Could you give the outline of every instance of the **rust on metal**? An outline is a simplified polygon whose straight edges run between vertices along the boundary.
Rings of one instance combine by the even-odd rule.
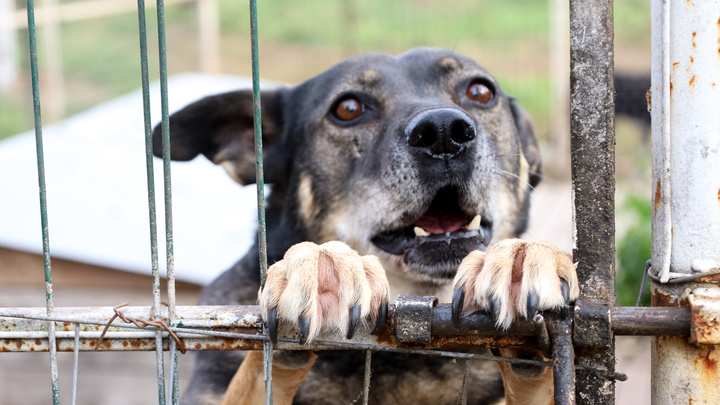
[[[692,319],[690,331],[690,342],[702,344],[720,344],[720,288],[697,288],[689,295],[688,300],[691,310]]]
[[[651,298],[651,303],[653,307],[672,307],[678,304],[677,300],[671,295],[665,294],[662,292],[654,289]]]

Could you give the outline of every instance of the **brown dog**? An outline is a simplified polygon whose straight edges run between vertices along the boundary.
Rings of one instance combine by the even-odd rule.
[[[300,340],[309,341],[326,331],[351,336],[361,322],[371,328],[381,320],[389,299],[399,294],[436,296],[442,301],[453,301],[462,315],[485,309],[493,314],[499,326],[508,327],[515,318],[532,316],[538,310],[555,309],[578,297],[578,284],[570,257],[549,244],[516,240],[526,229],[531,190],[540,180],[540,158],[530,118],[487,72],[470,59],[446,50],[416,49],[397,57],[377,53],[355,57],[298,86],[262,92],[266,181],[274,186],[267,207],[269,272],[266,285],[259,298],[264,318],[274,333],[279,318],[281,328],[296,328]],[[241,185],[255,182],[251,91],[240,91],[204,98],[170,117],[172,159],[189,160],[201,153],[224,168]],[[361,392],[364,354],[352,351],[306,352],[277,352],[273,360],[274,404],[351,404]],[[374,352],[371,404],[455,404],[462,375],[461,368],[450,359]],[[183,404],[218,404],[225,394],[225,404],[260,404],[264,399],[262,353],[199,352],[192,381],[183,398]],[[505,394],[507,404],[548,404],[553,402],[552,373],[545,369],[513,367],[473,361],[468,404],[493,403]],[[201,304],[255,304],[259,285],[258,255],[255,249],[205,289]],[[160,152],[160,130],[156,128],[154,136],[156,155]],[[505,350],[504,355],[528,354]]]

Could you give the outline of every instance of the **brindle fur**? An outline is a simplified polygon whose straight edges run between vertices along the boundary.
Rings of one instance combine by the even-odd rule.
[[[323,243],[340,239],[362,255],[377,255],[385,270],[393,299],[397,294],[434,295],[447,302],[450,297],[450,283],[462,259],[473,249],[483,250],[505,239],[521,236],[527,225],[530,192],[540,179],[540,157],[530,119],[514,100],[504,94],[495,79],[470,59],[450,51],[422,48],[394,57],[380,53],[352,57],[320,75],[294,87],[262,91],[266,182],[273,184],[267,207],[268,263],[277,263],[291,246],[304,241]],[[254,169],[251,91],[245,90],[205,98],[174,114],[170,120],[172,158],[186,161],[200,154],[221,165],[241,184],[254,183]],[[456,404],[462,377],[461,367],[453,359],[374,352],[370,404]],[[443,187],[458,189],[458,204],[463,211],[482,214],[484,230],[493,238],[472,249],[462,247],[446,252],[417,249],[410,259],[378,248],[371,240],[377,233],[403,227],[417,219]],[[432,160],[410,153],[403,129],[417,112],[436,108],[460,109],[474,121],[478,136],[461,155],[452,159]],[[293,404],[348,404],[359,398],[362,388],[364,353],[348,351],[322,351],[297,392]],[[182,399],[183,404],[218,404],[246,354],[235,352],[199,352],[192,379]],[[259,268],[256,248],[206,288],[199,303],[209,305],[257,303]],[[488,404],[503,397],[503,383],[495,363],[472,362],[468,404]],[[338,97],[352,92],[367,106],[365,113],[351,126],[332,118],[330,111]],[[526,384],[525,376],[540,385],[544,393],[530,392],[528,397],[547,402],[547,391],[552,395],[552,379],[545,372],[506,377],[506,384]],[[482,80],[495,88],[496,98],[485,106],[469,101],[464,91],[472,80]],[[275,357],[277,368],[295,370],[311,363],[313,356],[306,352],[278,352]],[[467,289],[466,308],[488,308],[482,297]],[[539,271],[554,278],[549,294],[562,300],[555,268]],[[467,266],[462,283],[475,286],[468,277],[477,277],[482,267]],[[154,133],[155,154],[160,154],[160,127]],[[524,262],[525,242],[517,241],[504,246],[522,250]],[[514,249],[500,267],[513,268]],[[253,369],[240,376],[249,381],[260,369]],[[530,276],[523,282],[531,286],[539,280]],[[515,303],[502,301],[502,305],[521,305],[524,295]],[[573,297],[577,288],[570,279]],[[507,366],[502,374],[514,372]]]

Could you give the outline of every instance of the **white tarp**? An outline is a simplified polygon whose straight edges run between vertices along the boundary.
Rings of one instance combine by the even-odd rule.
[[[150,275],[151,262],[142,101],[139,90],[77,115],[57,124],[45,126],[43,132],[51,256]],[[200,156],[190,162],[173,162],[172,167],[172,183],[175,267],[177,280],[206,284],[244,255],[251,246],[255,236],[257,219],[255,186],[240,187],[227,176],[222,168]],[[42,243],[34,132],[30,131],[0,142],[0,246],[42,254]],[[184,74],[169,78],[169,107],[172,112],[206,95],[252,86],[249,79],[227,76]],[[161,270],[165,269],[165,228],[162,159],[154,158],[158,229],[158,246]],[[152,120],[154,126],[160,119],[159,84],[151,85]]]

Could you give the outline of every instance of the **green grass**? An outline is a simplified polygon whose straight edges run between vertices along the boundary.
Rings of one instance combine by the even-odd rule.
[[[538,34],[545,35],[548,23],[548,13],[544,2],[534,1],[495,2],[488,1],[462,0],[450,2],[426,1],[422,2],[369,0],[363,1],[309,0],[276,0],[263,2],[259,6],[259,19],[260,35],[280,41],[292,43],[298,42],[329,46],[341,46],[350,41],[355,41],[363,48],[406,48],[422,45],[452,47],[460,40],[503,42]],[[230,31],[247,29],[246,24],[224,18],[222,27]],[[224,8],[231,4],[226,0],[222,3]],[[229,17],[232,13],[222,13]]]
[[[317,49],[353,49],[359,52],[374,51],[399,52],[414,46],[433,46],[481,52],[490,51],[490,64],[507,59],[531,61],[519,63],[523,71],[492,69],[507,93],[516,96],[540,124],[548,122],[550,85],[548,76],[547,49],[549,22],[547,2],[534,0],[516,0],[511,2],[468,0],[395,0],[265,0],[258,3],[260,39],[291,48],[299,46]],[[137,17],[133,12],[123,15],[62,25],[62,51],[68,99],[67,116],[140,87]],[[167,10],[169,71],[174,72],[198,69],[192,49],[196,33],[193,6],[169,6]],[[624,0],[615,4],[616,39],[618,43],[642,43],[649,35],[649,6],[645,0]],[[0,138],[31,128],[28,97],[9,94],[0,99]],[[228,36],[246,36],[249,30],[247,3],[233,0],[220,0],[221,31]],[[151,80],[158,78],[155,9],[149,9],[147,14]],[[23,80],[27,81],[27,40],[24,36],[20,41]],[[29,94],[29,85],[25,85],[20,91]],[[42,69],[43,57],[42,48],[39,55]],[[289,64],[298,63],[288,59]]]

